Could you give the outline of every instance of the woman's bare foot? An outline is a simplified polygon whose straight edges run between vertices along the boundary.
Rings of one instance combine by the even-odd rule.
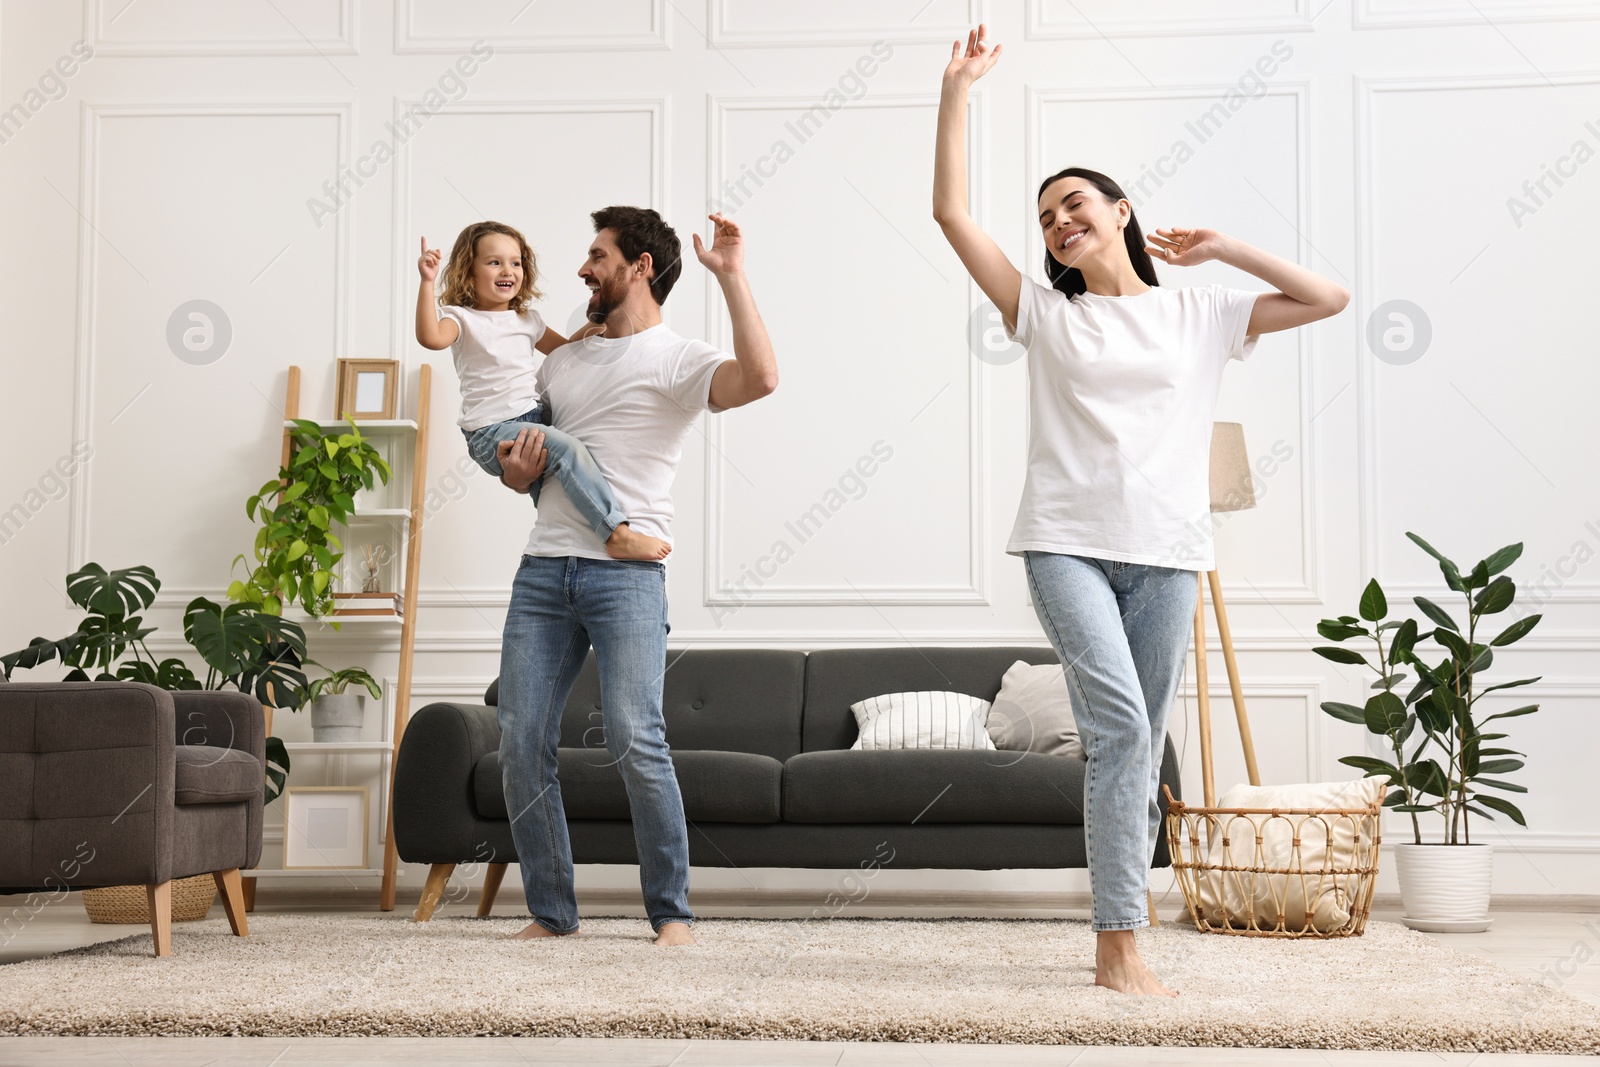
[[[670,544],[660,539],[635,532],[625,522],[616,526],[605,544],[609,556],[614,559],[623,560],[643,560],[658,561],[664,559],[673,548]]]
[[[567,934],[558,934],[536,922],[530,922],[524,929],[515,934],[507,935],[500,939],[511,940],[529,940],[543,938],[578,936],[579,931],[575,930]]]
[[[670,922],[662,925],[657,932],[657,936],[654,941],[655,945],[665,947],[693,945],[697,943],[692,935],[688,924],[680,922]]]
[[[1133,930],[1100,931],[1097,936],[1095,984],[1126,993],[1175,997],[1180,994],[1165,987],[1148,969],[1137,952]]]

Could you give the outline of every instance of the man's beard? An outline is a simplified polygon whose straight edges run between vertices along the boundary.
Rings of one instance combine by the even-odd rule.
[[[587,312],[588,321],[601,325],[608,319],[610,314],[626,300],[627,288],[623,279],[625,272],[624,268],[609,276],[604,276],[599,279],[599,288],[595,291],[596,299],[595,307]]]

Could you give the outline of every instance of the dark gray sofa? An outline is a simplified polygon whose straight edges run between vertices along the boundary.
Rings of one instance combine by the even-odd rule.
[[[1053,650],[1034,647],[907,647],[799,652],[779,649],[670,651],[664,682],[664,718],[689,825],[690,864],[711,867],[855,868],[892,850],[892,868],[990,869],[1086,867],[1082,820],[1084,763],[1074,757],[1006,751],[851,751],[858,730],[849,705],[872,695],[898,691],[951,690],[993,700],[1012,662],[1057,663]],[[495,683],[481,705],[434,703],[417,712],[405,731],[396,766],[393,830],[400,859],[432,868],[416,918],[428,919],[457,863],[489,865],[478,914],[488,914],[506,864],[517,860],[501,784]],[[627,796],[602,738],[598,676],[592,652],[564,708],[557,767],[575,863],[637,863]],[[1168,737],[1160,778],[1180,798],[1176,755]],[[1154,857],[1154,866],[1170,865],[1163,832]]]

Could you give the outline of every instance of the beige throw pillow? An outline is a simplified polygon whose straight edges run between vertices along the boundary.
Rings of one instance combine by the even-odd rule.
[[[1330,814],[1268,816],[1264,814],[1218,816],[1225,824],[1212,834],[1207,851],[1207,863],[1252,868],[1294,868],[1307,873],[1266,875],[1240,871],[1198,872],[1197,909],[1213,925],[1222,925],[1224,913],[1235,928],[1248,926],[1252,906],[1259,928],[1272,928],[1281,909],[1288,930],[1303,929],[1309,913],[1311,926],[1320,932],[1338,929],[1350,920],[1355,876],[1313,873],[1325,869],[1349,869],[1359,848],[1370,849],[1371,840],[1358,840],[1356,818],[1331,814],[1334,810],[1359,810],[1382,800],[1387,779],[1375,776],[1354,781],[1263,786],[1235,785],[1220,798],[1216,807],[1269,811],[1273,809],[1309,809]],[[1202,844],[1205,840],[1205,822],[1201,822]],[[1299,832],[1298,857],[1293,840]]]
[[[1081,760],[1087,759],[1074,718],[1062,667],[1059,663],[1032,665],[1018,660],[1005,672],[1000,690],[989,712],[986,728],[997,749],[1068,755]]]

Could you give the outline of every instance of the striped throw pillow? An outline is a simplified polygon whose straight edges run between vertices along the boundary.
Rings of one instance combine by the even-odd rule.
[[[985,728],[991,702],[962,693],[937,691],[920,691],[879,695],[851,705],[860,733],[852,748],[863,750],[898,749],[996,749]]]

